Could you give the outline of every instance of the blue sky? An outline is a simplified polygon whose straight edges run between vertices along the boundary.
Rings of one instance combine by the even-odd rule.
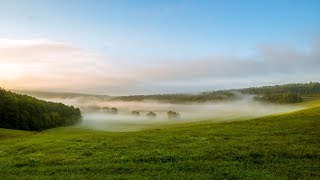
[[[186,63],[218,56],[221,59],[234,57],[234,61],[242,61],[247,58],[256,61],[262,61],[256,58],[260,52],[261,47],[269,46],[284,49],[294,49],[300,53],[304,54],[312,51],[320,36],[320,0],[267,0],[263,1],[251,0],[212,0],[208,1],[202,0],[197,1],[187,0],[174,1],[164,0],[145,1],[131,0],[108,0],[104,1],[74,0],[28,0],[24,1],[12,0],[0,0],[0,39],[13,40],[28,40],[32,42],[39,40],[46,40],[51,43],[56,42],[62,43],[108,57],[104,63],[119,63],[119,66],[124,65],[132,66],[140,71],[141,69],[171,63]],[[168,87],[170,91],[182,91],[192,89],[192,82],[179,81],[179,79],[174,81],[162,80],[158,84],[189,84],[190,87]],[[256,85],[259,80],[246,78],[239,86]],[[205,87],[200,87],[196,90],[215,88],[233,88],[228,85],[214,86],[209,84]],[[209,79],[215,84],[211,73],[207,76],[202,76],[196,81],[202,81],[205,85]],[[275,81],[261,81],[265,83],[277,83],[286,82],[274,74],[272,78],[276,76]],[[147,86],[147,81],[139,82],[134,93],[139,93],[140,87]],[[147,93],[158,92],[158,86],[143,91]],[[101,87],[92,92],[109,93],[113,92],[101,90],[109,87]],[[283,70],[279,70],[278,74],[283,74]],[[224,77],[215,80],[221,82]],[[300,81],[307,81],[310,79],[306,78]],[[131,93],[130,89],[123,93]],[[84,91],[80,88],[75,91]]]

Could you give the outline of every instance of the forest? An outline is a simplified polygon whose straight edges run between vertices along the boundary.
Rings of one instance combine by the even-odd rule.
[[[302,102],[302,96],[320,96],[320,83],[316,82],[311,82],[309,83],[300,83],[280,85],[271,86],[255,87],[240,89],[223,90],[215,91],[210,91],[197,94],[166,94],[144,95],[120,96],[111,98],[112,100],[133,101],[153,100],[172,103],[204,102],[211,101],[227,101],[234,100],[239,98],[239,92],[242,94],[247,94],[256,95],[255,100],[266,102],[275,103],[279,103],[283,104],[288,103],[297,103]]]
[[[159,101],[171,103],[178,103],[195,102],[199,103],[209,101],[215,101],[232,100],[236,98],[234,93],[229,91],[211,91],[209,92],[205,92],[198,94],[165,94],[145,95],[141,95],[123,96],[119,96],[111,98],[111,100],[132,101],[133,101],[154,100]]]
[[[282,104],[295,103],[297,103],[302,102],[302,98],[300,94],[294,93],[270,93],[260,96],[255,96],[255,100],[266,102]]]
[[[318,82],[311,82],[307,83],[297,83],[280,85],[270,86],[257,87],[253,87],[249,88],[241,89],[239,91],[246,94],[250,94],[263,95],[270,94],[285,93],[289,93],[298,94],[302,96],[320,96],[320,83]]]
[[[30,96],[14,93],[0,88],[0,128],[4,128],[26,130],[30,130],[39,131],[44,130],[50,128],[62,126],[72,125],[80,122],[82,117],[79,109],[72,106],[68,106],[61,103],[49,102],[37,99]]]

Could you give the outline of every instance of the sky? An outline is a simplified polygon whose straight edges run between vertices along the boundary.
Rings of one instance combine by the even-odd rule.
[[[153,0],[109,0],[105,1],[93,0],[0,0],[0,86],[9,89],[74,92],[116,95],[174,93],[191,93],[222,89],[315,81],[320,81],[320,0],[265,0],[261,1],[251,0]]]

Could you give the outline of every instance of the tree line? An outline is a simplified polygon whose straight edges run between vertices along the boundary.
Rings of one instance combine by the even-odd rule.
[[[240,92],[243,94],[250,94],[257,95],[255,99],[261,101],[284,104],[285,103],[297,103],[302,101],[302,96],[320,96],[320,83],[316,82],[312,82],[308,83],[299,83],[279,85],[271,86],[255,87],[240,89],[223,90],[215,91],[210,91],[197,94],[166,94],[144,95],[123,96],[113,97],[110,100],[134,101],[153,100],[164,102],[175,103],[186,103],[216,101],[227,101],[236,100],[242,94],[238,94],[234,92]]]
[[[279,85],[272,86],[254,87],[242,89],[240,90],[242,93],[251,94],[272,94],[287,93],[298,94],[302,96],[320,96],[320,83],[318,82],[311,82],[307,83],[298,83]]]
[[[206,92],[198,94],[165,94],[145,95],[140,95],[124,96],[120,96],[111,98],[111,100],[132,101],[133,101],[154,100],[159,101],[171,103],[176,103],[197,102],[216,101],[233,100],[235,97],[234,93],[226,91],[209,91],[211,92]]]
[[[311,96],[320,96],[320,83],[316,82],[311,82],[307,83],[298,83],[279,85],[272,86],[254,87],[242,89],[239,91],[246,94],[251,94],[258,95],[254,98],[257,100],[267,102],[284,104],[287,103],[297,103],[302,102],[302,97]]]
[[[255,99],[261,101],[268,102],[281,104],[296,103],[302,102],[302,99],[300,94],[292,93],[269,93],[264,95],[256,96]]]
[[[61,103],[49,102],[37,99],[30,96],[14,93],[0,88],[0,128],[5,128],[25,130],[33,130],[38,131],[47,129],[55,127],[63,126],[72,125],[81,121],[81,114],[80,109],[76,108],[72,106],[68,106]]]

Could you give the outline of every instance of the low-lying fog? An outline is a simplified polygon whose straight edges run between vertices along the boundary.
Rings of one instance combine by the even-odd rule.
[[[239,95],[238,100],[234,101],[186,104],[176,104],[162,103],[153,101],[131,102],[99,100],[101,99],[94,97],[62,98],[40,98],[48,101],[61,102],[68,105],[72,105],[81,109],[83,117],[83,121],[79,126],[92,129],[111,131],[129,131],[138,130],[150,127],[154,127],[158,125],[184,122],[210,120],[215,121],[226,121],[242,119],[293,111],[303,108],[292,105],[281,105],[265,104],[260,102],[254,101],[253,96],[245,95]],[[168,118],[167,111],[173,111],[179,113],[181,117]],[[148,117],[145,115],[151,111],[155,113],[157,117]],[[112,107],[117,108],[117,112],[109,113]],[[139,114],[133,115],[132,111],[139,112]]]

